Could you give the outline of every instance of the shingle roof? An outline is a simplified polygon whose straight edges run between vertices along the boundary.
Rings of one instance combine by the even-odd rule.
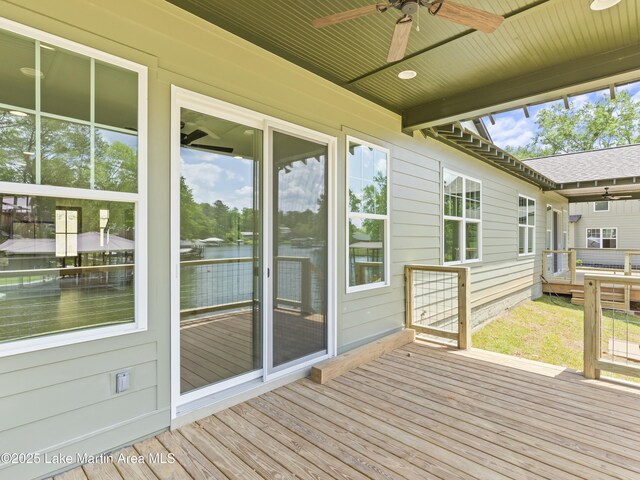
[[[524,160],[524,163],[557,183],[564,183],[640,176],[640,143],[626,146],[569,154],[565,154]]]

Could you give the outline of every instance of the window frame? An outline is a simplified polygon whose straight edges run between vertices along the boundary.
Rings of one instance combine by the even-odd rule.
[[[441,230],[442,265],[453,265],[478,263],[482,262],[483,245],[482,239],[483,209],[482,180],[455,171],[447,168],[443,168],[441,174],[440,189],[441,187],[441,209],[442,215]],[[445,214],[445,197],[444,178],[447,173],[463,178],[463,187],[462,198],[463,200],[462,217],[450,216]],[[461,260],[449,261],[445,261],[445,222],[448,220],[460,221],[462,226],[460,229],[460,242],[462,253]],[[470,180],[479,184],[480,188],[480,207],[479,212],[480,214],[478,219],[466,218],[466,180]],[[478,224],[478,258],[472,259],[466,259],[466,227],[467,223],[474,223]]]
[[[618,233],[618,227],[585,227],[585,248],[592,249],[604,249],[611,250],[618,249],[618,244],[619,240]],[[591,230],[596,230],[596,229],[600,231],[599,238],[600,243],[600,247],[588,247],[589,241],[588,231]],[[604,244],[603,240],[612,240],[612,238],[605,237],[603,236],[604,230],[611,230],[615,231],[615,235],[616,247],[604,247],[603,244]]]
[[[37,196],[89,200],[125,202],[134,204],[135,248],[134,285],[134,322],[116,325],[88,327],[68,332],[52,332],[31,338],[11,340],[0,344],[0,358],[6,356],[114,337],[126,334],[146,331],[148,327],[147,246],[147,176],[148,102],[147,98],[148,86],[148,70],[146,66],[31,27],[0,17],[0,29],[32,39],[36,42],[36,47],[42,42],[115,66],[134,72],[138,75],[137,97],[137,192],[122,192],[36,184],[24,184],[0,181],[0,192],[20,196]],[[2,106],[34,115],[42,113],[38,110],[2,104]],[[82,120],[47,114],[48,118],[57,118],[83,124],[91,123]],[[117,127],[103,126],[118,131]]]
[[[537,204],[536,199],[519,193],[518,198],[518,209],[520,208],[519,202],[521,197],[527,200],[527,211],[526,218],[528,223],[528,202],[533,201],[534,214],[533,225],[525,224],[520,224],[520,216],[518,211],[518,236],[517,234],[518,242],[518,257],[527,257],[532,256],[536,254],[536,239],[537,217]],[[521,227],[525,227],[527,230],[527,235],[523,238],[525,239],[524,252],[526,253],[520,253],[520,240],[519,231]],[[527,252],[528,248],[528,238],[529,240],[528,232],[529,228],[533,230],[533,246],[531,252]]]
[[[350,135],[345,135],[345,215],[346,219],[345,224],[345,268],[346,292],[347,294],[389,287],[390,283],[390,223],[391,217],[390,212],[391,170],[391,153],[390,149],[361,139]],[[386,215],[355,212],[351,212],[349,206],[349,145],[353,143],[383,152],[386,156],[386,176],[387,184]],[[383,250],[383,263],[384,281],[359,285],[350,286],[350,259],[349,250],[350,246],[349,241],[349,225],[351,219],[366,219],[379,220],[383,221],[383,227],[384,231],[383,236],[384,245]]]
[[[610,201],[606,200],[602,201],[594,201],[593,204],[593,211],[594,213],[598,213],[609,212],[610,210],[611,204],[610,206]],[[600,210],[596,209],[596,205],[599,203],[605,203],[608,205],[607,206],[606,210]]]

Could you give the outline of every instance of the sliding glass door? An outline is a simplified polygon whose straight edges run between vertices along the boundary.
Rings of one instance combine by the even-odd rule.
[[[329,193],[330,146],[334,139],[174,87],[172,242],[175,267],[172,298],[172,415],[176,416],[209,395],[219,398],[229,389],[268,380],[314,362],[333,351],[328,318],[330,280],[329,255],[329,213],[332,206]]]
[[[187,109],[182,109],[180,124],[180,394],[232,379],[261,369],[263,364],[262,319],[261,310],[261,224],[260,192],[263,136],[261,130]]]
[[[313,355],[327,353],[327,284],[328,262],[327,254],[328,234],[328,176],[327,145],[273,130],[271,141],[272,148],[271,227],[273,270],[271,295],[270,364],[274,371]]]

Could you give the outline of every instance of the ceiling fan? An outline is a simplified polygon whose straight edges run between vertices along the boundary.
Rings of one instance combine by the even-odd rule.
[[[198,144],[192,143],[209,135],[208,133],[200,129],[196,129],[189,133],[180,133],[180,142],[181,146],[199,149],[224,153],[233,153],[233,148],[229,147],[218,146],[202,144]],[[181,129],[185,129],[185,122],[181,122]]]
[[[504,19],[502,16],[457,3],[447,0],[389,0],[388,3],[379,3],[361,7],[312,20],[312,26],[316,28],[322,28],[372,14],[385,12],[392,8],[399,10],[403,15],[396,23],[387,58],[387,62],[394,62],[403,58],[406,50],[413,20],[412,15],[418,13],[420,7],[426,7],[430,15],[438,17],[487,33],[491,33],[497,29]]]
[[[616,200],[632,198],[632,195],[624,195],[618,196],[614,195],[609,192],[609,187],[605,187],[605,192],[602,196],[602,199],[606,201],[612,200]]]

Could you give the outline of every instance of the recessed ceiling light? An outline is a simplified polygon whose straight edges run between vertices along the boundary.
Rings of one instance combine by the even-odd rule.
[[[401,71],[398,75],[399,78],[405,80],[414,78],[418,75],[417,74],[415,71],[411,70],[404,70],[406,71]]]
[[[590,6],[591,10],[598,11],[607,9],[612,7],[620,2],[622,0],[593,0]]]
[[[49,45],[44,44],[40,44],[40,47],[47,50],[53,51],[57,50],[55,48]]]
[[[35,155],[35,152],[24,151],[23,153],[24,155],[28,155],[30,156]]]
[[[26,113],[21,111],[11,110],[9,113],[16,116],[25,117],[29,114]]]
[[[42,72],[29,67],[22,67],[21,69],[20,67],[20,72],[24,75],[31,78],[36,78],[38,75],[40,79],[44,78],[44,74]]]
[[[254,133],[255,133],[253,129],[247,129],[243,131],[244,135],[254,135]]]
[[[237,159],[243,159],[243,157],[241,156],[235,156],[232,158]]]

